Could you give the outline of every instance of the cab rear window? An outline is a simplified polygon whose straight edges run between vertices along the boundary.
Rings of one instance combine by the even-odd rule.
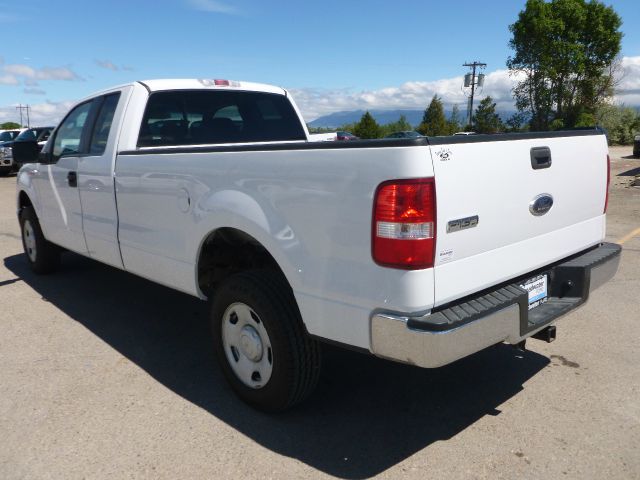
[[[149,98],[143,119],[138,140],[138,147],[193,145],[306,140],[305,135],[297,115],[288,99],[282,95],[258,92],[216,90],[176,91],[154,92]]]

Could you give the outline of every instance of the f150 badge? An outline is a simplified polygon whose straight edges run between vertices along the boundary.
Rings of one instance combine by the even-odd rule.
[[[552,207],[554,202],[553,198],[550,194],[544,193],[533,198],[529,205],[529,210],[532,215],[537,216],[541,216],[549,212]]]
[[[454,220],[448,222],[447,227],[447,233],[450,233],[465,229],[472,228],[477,226],[479,222],[479,217],[476,215],[468,217]]]

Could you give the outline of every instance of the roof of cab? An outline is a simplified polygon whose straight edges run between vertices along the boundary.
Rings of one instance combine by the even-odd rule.
[[[237,90],[252,91],[281,94],[282,95],[286,94],[285,90],[279,87],[263,84],[241,81],[226,80],[217,82],[221,83],[226,82],[225,84],[216,85],[216,79],[156,79],[154,80],[145,80],[139,82],[151,91],[178,90],[220,89],[229,90]]]

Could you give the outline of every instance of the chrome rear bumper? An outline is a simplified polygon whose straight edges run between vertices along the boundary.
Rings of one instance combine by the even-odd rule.
[[[537,272],[549,275],[548,301],[532,310],[528,311],[528,293],[516,282],[469,298],[424,316],[415,316],[384,312],[374,314],[371,319],[371,350],[377,356],[426,368],[432,368],[442,366],[501,342],[516,344],[553,323],[556,319],[586,302],[591,292],[613,277],[618,269],[621,249],[619,245],[606,243],[595,248]]]

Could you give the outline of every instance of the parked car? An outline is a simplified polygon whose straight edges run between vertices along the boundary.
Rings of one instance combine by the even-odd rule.
[[[336,134],[336,140],[340,141],[344,141],[359,140],[359,137],[356,136],[349,132],[343,131],[337,131]]]
[[[0,131],[0,144],[7,142],[12,141],[20,134],[21,130],[2,130],[4,131]]]
[[[0,132],[0,175],[6,175],[16,168],[13,159],[11,146],[16,138],[20,135],[21,130],[5,130]]]
[[[640,158],[640,134],[634,137],[633,153],[633,157]]]
[[[48,126],[50,127],[36,127],[25,130],[12,142],[11,147],[14,166],[16,170],[29,159],[40,152],[46,143],[54,127]]]
[[[423,135],[416,131],[398,131],[400,132],[395,132],[388,135],[383,138],[419,138],[423,137]]]
[[[61,252],[72,251],[210,302],[211,340],[225,377],[240,398],[265,411],[285,410],[308,396],[320,378],[321,341],[339,344],[383,358],[426,368],[440,367],[501,342],[522,346],[529,337],[553,341],[558,318],[587,302],[591,292],[616,274],[621,246],[605,242],[609,166],[606,138],[598,129],[472,137],[438,137],[350,142],[310,142],[304,122],[290,94],[282,88],[251,83],[195,80],[153,80],[116,87],[83,99],[65,116],[40,155],[18,173],[16,199],[26,263],[37,274],[51,273],[59,266]],[[576,320],[568,328],[617,328],[605,323],[583,327]],[[575,182],[576,171],[590,172]]]

